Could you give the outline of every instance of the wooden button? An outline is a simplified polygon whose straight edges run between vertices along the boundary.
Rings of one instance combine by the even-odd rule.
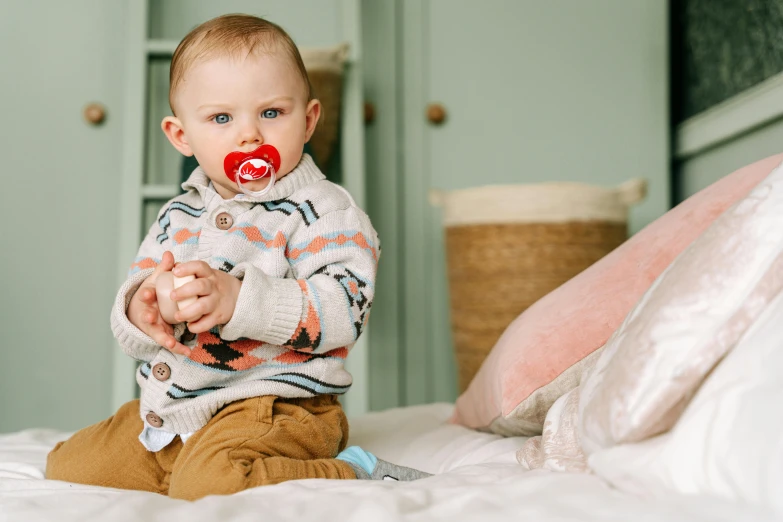
[[[228,212],[222,212],[216,216],[216,220],[215,222],[218,229],[223,230],[228,230],[233,224],[233,218]]]
[[[149,425],[155,428],[159,428],[163,425],[163,421],[157,414],[153,412],[149,412],[146,416],[146,420]]]
[[[165,381],[170,378],[171,372],[170,367],[164,363],[158,363],[153,367],[152,372],[153,376],[160,381]]]

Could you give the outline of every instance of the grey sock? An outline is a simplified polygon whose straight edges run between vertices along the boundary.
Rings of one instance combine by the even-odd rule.
[[[372,474],[368,474],[365,470],[358,466],[350,464],[354,469],[358,479],[371,480],[383,480],[410,481],[428,477],[430,474],[415,469],[393,464],[378,458],[378,460]]]
[[[365,451],[358,447],[354,446],[345,450],[338,455],[337,458],[344,461],[350,465],[356,474],[357,479],[368,480],[379,480],[412,481],[430,476],[432,475],[415,469],[393,464],[378,458],[371,453]]]

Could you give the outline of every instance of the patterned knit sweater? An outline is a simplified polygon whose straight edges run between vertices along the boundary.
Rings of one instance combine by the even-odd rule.
[[[352,379],[343,362],[367,321],[373,297],[377,263],[380,250],[377,235],[365,213],[358,208],[347,191],[326,179],[306,153],[296,168],[276,183],[271,191],[258,199],[241,194],[228,201],[216,193],[199,167],[182,186],[187,192],[166,203],[141,246],[128,278],[119,291],[111,317],[112,331],[126,354],[143,362],[136,374],[141,390],[141,417],[146,419],[150,411],[162,421],[161,429],[171,433],[188,434],[204,426],[222,405],[232,401],[266,394],[289,398],[344,393],[351,386]],[[242,280],[234,314],[228,323],[196,336],[189,359],[167,351],[129,322],[126,313],[128,303],[139,286],[153,271],[167,249],[173,253],[176,263],[199,259]]]

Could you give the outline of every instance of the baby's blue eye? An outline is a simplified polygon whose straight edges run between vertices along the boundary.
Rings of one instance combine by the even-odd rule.
[[[231,117],[227,114],[217,114],[213,119],[216,123],[220,124],[224,124],[229,122],[230,120],[231,122]]]
[[[276,109],[267,109],[269,110],[265,110],[262,114],[262,117],[265,118],[271,119],[276,118],[279,114],[280,111]]]

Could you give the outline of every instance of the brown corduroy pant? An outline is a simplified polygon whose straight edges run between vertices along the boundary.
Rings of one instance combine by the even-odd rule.
[[[334,395],[324,395],[305,399],[282,399],[272,396],[257,397],[234,402],[224,406],[206,425],[191,436],[184,445],[178,436],[159,452],[149,452],[137,438],[143,429],[138,400],[124,404],[114,416],[79,431],[66,441],[57,444],[47,457],[46,478],[77,483],[154,492],[176,498],[193,500],[212,494],[224,495],[259,486],[274,484],[289,480],[311,478],[356,479],[355,474],[349,464],[333,458],[346,447],[348,436],[348,423],[342,407]]]

